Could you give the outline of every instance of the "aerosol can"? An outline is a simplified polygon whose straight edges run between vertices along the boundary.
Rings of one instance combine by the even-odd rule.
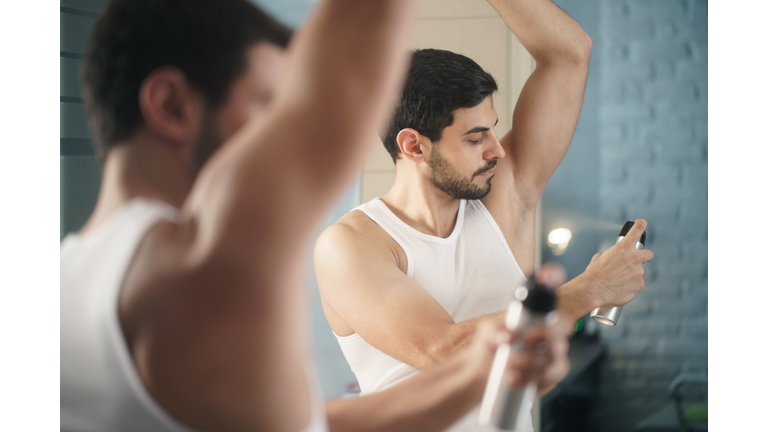
[[[501,344],[497,349],[480,409],[479,421],[480,425],[491,425],[503,430],[520,430],[525,420],[530,414],[526,401],[532,401],[537,389],[536,383],[530,383],[523,388],[515,389],[508,385],[509,378],[506,366],[510,356],[523,349],[522,340],[518,339],[511,344]],[[556,318],[556,298],[554,290],[530,281],[527,286],[520,286],[515,292],[515,298],[510,305],[506,318],[506,328],[519,334],[524,333],[527,329],[541,323],[552,324]]]
[[[609,326],[613,326],[617,325],[621,311],[623,306],[609,307],[611,306],[606,306],[602,307],[599,307],[593,310],[590,314],[593,320],[594,320],[601,324]],[[616,242],[617,243],[623,239],[635,223],[631,221],[627,221],[622,228]],[[646,233],[643,232],[640,239],[636,244],[636,249],[640,250],[644,249],[646,237]]]

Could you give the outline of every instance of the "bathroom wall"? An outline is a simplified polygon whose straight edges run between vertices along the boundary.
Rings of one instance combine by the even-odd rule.
[[[647,247],[655,252],[655,261],[646,265],[646,289],[624,308],[618,327],[600,327],[601,339],[607,346],[607,358],[603,365],[598,412],[602,431],[627,431],[669,401],[667,387],[679,372],[706,372],[708,364],[708,149],[707,2],[703,0],[556,0],[557,4],[576,19],[593,39],[592,61],[581,118],[570,151],[548,185],[543,196],[544,235],[559,223],[570,223],[577,227],[566,254],[556,258],[545,245],[544,258],[562,262],[573,277],[583,271],[593,254],[612,245],[618,232],[609,225],[641,217],[648,220]]]
[[[93,147],[87,130],[78,76],[80,62],[89,36],[96,18],[106,3],[106,0],[60,0],[60,240],[68,232],[79,229],[93,210],[98,192],[100,176],[99,168],[94,156]]]

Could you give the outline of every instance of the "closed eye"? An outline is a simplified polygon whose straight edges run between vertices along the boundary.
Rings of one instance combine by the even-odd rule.
[[[484,140],[481,138],[477,140],[470,140],[468,141],[474,145],[479,145]]]

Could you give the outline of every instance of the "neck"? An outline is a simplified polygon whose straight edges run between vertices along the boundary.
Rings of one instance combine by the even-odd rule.
[[[397,217],[413,228],[426,234],[444,238],[450,236],[454,229],[460,204],[460,200],[451,197],[434,186],[429,179],[425,171],[420,170],[418,166],[413,166],[405,161],[399,161],[396,166],[396,178],[393,187],[381,198]]]
[[[192,186],[193,177],[189,169],[189,162],[183,149],[163,144],[148,134],[139,132],[134,138],[112,148],[108,154],[104,164],[99,195],[94,211],[80,232],[87,232],[98,226],[123,204],[133,198],[142,197],[162,201],[177,208],[181,207]]]

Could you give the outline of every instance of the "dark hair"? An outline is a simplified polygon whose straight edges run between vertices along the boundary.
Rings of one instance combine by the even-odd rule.
[[[112,0],[96,23],[82,62],[81,79],[83,94],[91,132],[95,137],[97,153],[102,161],[111,147],[132,135],[143,121],[138,100],[140,87],[147,76],[159,67],[173,66],[182,71],[193,87],[202,93],[209,108],[215,109],[227,101],[232,82],[247,70],[247,49],[257,42],[264,41],[283,47],[287,46],[292,31],[244,0]]]
[[[396,139],[399,132],[405,128],[412,128],[433,142],[439,141],[445,128],[454,122],[453,112],[457,109],[477,106],[488,96],[494,93],[498,88],[494,78],[474,61],[465,56],[448,51],[432,49],[414,50],[402,93],[398,101],[389,127],[382,139],[385,147],[395,162],[399,159],[400,151]]]

